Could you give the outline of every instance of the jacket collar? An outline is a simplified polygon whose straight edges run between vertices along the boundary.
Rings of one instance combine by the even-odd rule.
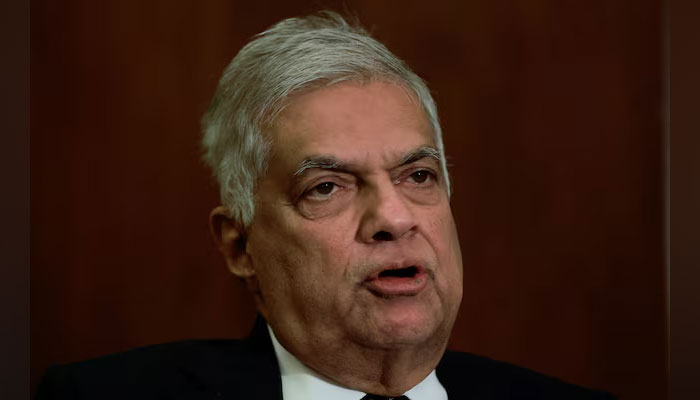
[[[186,383],[174,390],[178,392],[173,394],[173,398],[185,400],[204,399],[259,399],[282,400],[282,394],[280,373],[273,347],[266,328],[266,323],[262,317],[258,316],[251,334],[246,340],[209,341],[206,348],[178,366],[178,372]]]
[[[180,365],[177,370],[188,384],[179,387],[173,397],[184,400],[208,398],[227,399],[249,399],[282,400],[282,388],[280,371],[266,322],[262,317],[258,315],[251,334],[247,339],[211,342],[203,352],[198,352],[194,361],[190,359]],[[447,392],[450,399],[462,397],[465,373],[463,363],[459,363],[456,356],[447,352],[436,368],[437,377]],[[454,364],[460,364],[461,368],[455,368]]]

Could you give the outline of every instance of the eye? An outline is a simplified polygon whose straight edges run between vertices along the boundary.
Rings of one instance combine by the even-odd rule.
[[[410,175],[409,178],[411,181],[417,184],[423,184],[434,178],[434,177],[433,173],[427,170],[417,170]]]
[[[329,198],[335,192],[341,188],[338,185],[332,182],[324,182],[315,186],[308,191],[307,190],[306,196],[313,199],[321,200]]]
[[[313,190],[314,191],[319,194],[323,195],[327,195],[331,194],[336,186],[334,183],[330,182],[324,182],[314,187]]]

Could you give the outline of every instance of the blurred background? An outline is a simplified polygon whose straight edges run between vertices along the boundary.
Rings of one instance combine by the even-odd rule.
[[[663,219],[664,105],[662,0],[516,1],[245,1],[31,1],[31,189],[31,380],[34,388],[46,366],[84,359],[148,344],[188,338],[245,337],[256,314],[245,288],[229,273],[208,235],[208,212],[219,203],[216,185],[201,160],[199,122],[224,67],[252,36],[281,19],[327,8],[354,13],[371,32],[427,81],[439,105],[454,188],[452,204],[461,239],[465,271],[464,300],[449,347],[522,365],[578,384],[605,389],[624,399],[663,399],[667,397],[667,323]]]

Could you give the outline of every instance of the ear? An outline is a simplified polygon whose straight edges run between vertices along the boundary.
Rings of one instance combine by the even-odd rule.
[[[242,225],[233,220],[225,207],[220,206],[211,211],[210,218],[210,230],[219,250],[223,255],[229,270],[235,275],[247,281],[255,275],[249,255],[246,250],[246,232]]]

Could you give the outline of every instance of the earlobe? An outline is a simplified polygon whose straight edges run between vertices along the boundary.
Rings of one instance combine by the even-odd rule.
[[[255,275],[255,272],[251,262],[250,257],[246,250],[246,233],[244,228],[230,217],[226,207],[220,206],[211,211],[210,218],[210,230],[219,250],[222,254],[230,271],[240,278],[247,280]]]

